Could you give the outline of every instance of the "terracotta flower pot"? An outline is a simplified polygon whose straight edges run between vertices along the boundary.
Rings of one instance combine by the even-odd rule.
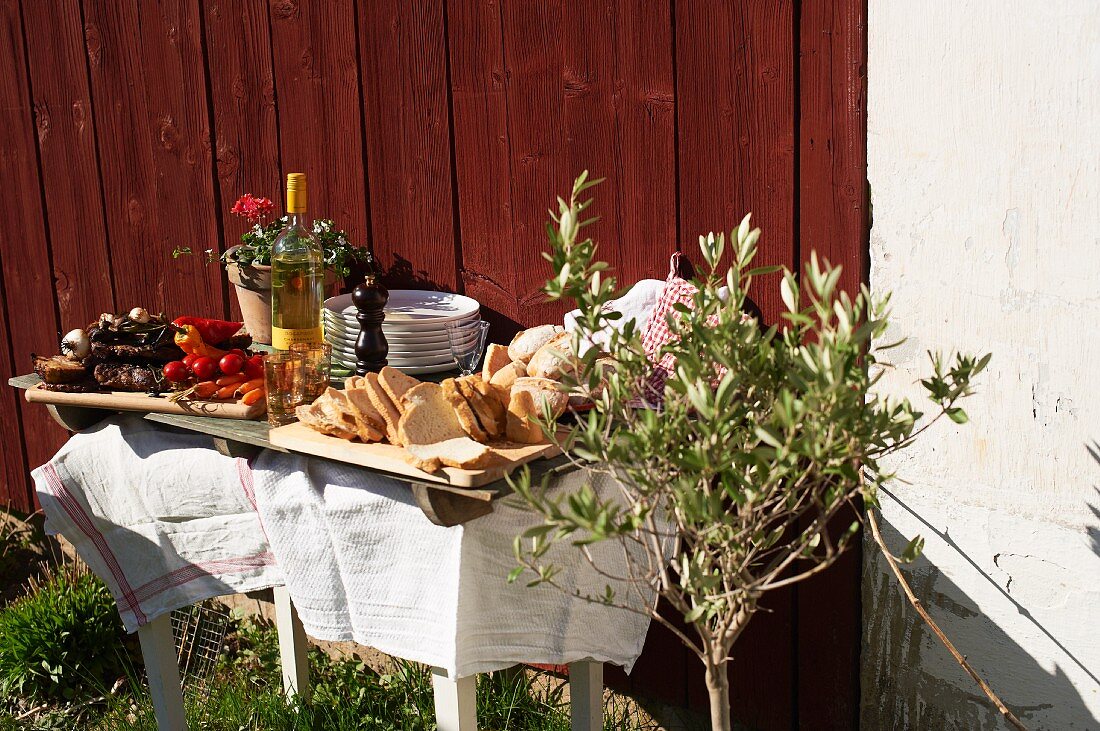
[[[242,267],[233,261],[225,266],[229,280],[234,286],[245,326],[251,334],[255,343],[270,345],[272,340],[271,331],[271,267],[263,265],[249,265]],[[325,296],[330,297],[338,293],[337,278],[333,271],[326,269]]]

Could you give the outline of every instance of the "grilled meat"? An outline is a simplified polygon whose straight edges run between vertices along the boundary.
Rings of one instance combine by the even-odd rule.
[[[125,317],[113,318],[102,316],[100,321],[88,328],[88,336],[91,342],[91,357],[99,361],[116,361],[146,363],[163,363],[183,357],[183,353],[174,343],[175,328],[167,322],[163,316],[152,317],[142,322]]]
[[[97,382],[92,378],[88,378],[79,382],[56,384],[44,383],[42,387],[49,391],[71,393],[94,393],[102,390]]]
[[[91,357],[99,361],[116,361],[152,363],[162,364],[174,360],[181,359],[185,353],[171,342],[152,346],[148,345],[113,342],[104,342],[93,339],[91,343]]]
[[[114,363],[102,363],[95,366],[94,375],[96,380],[101,387],[107,390],[130,391],[140,392],[153,390],[159,387],[157,368],[145,365]]]
[[[71,384],[87,379],[88,371],[81,363],[66,356],[59,356],[45,357],[32,354],[34,372],[38,375],[48,384]]]

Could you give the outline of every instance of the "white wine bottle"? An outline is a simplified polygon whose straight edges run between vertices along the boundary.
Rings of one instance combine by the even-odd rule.
[[[305,175],[301,173],[290,173],[287,177],[287,223],[276,239],[271,255],[272,346],[277,350],[289,350],[294,344],[321,344],[323,340],[321,310],[323,306],[325,273],[323,250],[306,219],[307,187]]]

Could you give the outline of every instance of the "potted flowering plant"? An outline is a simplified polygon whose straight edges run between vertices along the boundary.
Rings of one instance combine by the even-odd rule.
[[[271,343],[271,251],[275,241],[287,221],[285,216],[268,221],[274,209],[274,203],[268,198],[244,194],[231,207],[231,213],[246,219],[252,227],[241,236],[241,243],[228,249],[219,257],[213,249],[206,250],[205,254],[209,262],[220,260],[225,267],[230,281],[234,286],[244,322],[255,342],[267,344]],[[313,232],[323,249],[326,268],[326,295],[331,296],[337,293],[337,280],[363,267],[370,257],[367,248],[353,246],[348,241],[346,232],[337,228],[331,219],[315,219],[313,223]],[[173,257],[193,253],[189,247],[179,247],[173,253]]]

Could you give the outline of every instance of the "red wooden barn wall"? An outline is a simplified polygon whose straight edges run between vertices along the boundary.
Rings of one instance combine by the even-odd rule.
[[[0,365],[4,378],[27,370],[31,351],[53,352],[57,333],[85,323],[102,311],[139,305],[172,313],[228,314],[236,307],[221,273],[196,257],[171,259],[175,246],[225,249],[245,228],[226,209],[244,191],[280,198],[285,171],[309,174],[312,213],[333,217],[389,267],[391,282],[464,291],[483,302],[498,332],[559,318],[560,309],[541,303],[545,212],[583,168],[609,180],[596,190],[601,251],[625,280],[664,276],[672,251],[695,252],[697,234],[734,227],[747,210],[764,229],[761,262],[799,265],[813,248],[846,266],[845,285],[857,287],[866,269],[865,150],[865,8],[862,0],[505,1],[291,0],[0,0],[0,168],[7,218],[0,230]],[[753,728],[852,728],[858,708],[858,551],[846,564],[801,587],[774,596],[739,644],[732,675],[734,716]],[[22,511],[33,507],[26,471],[45,460],[66,438],[59,428],[8,388],[0,389],[1,500]],[[611,676],[618,686],[700,709],[706,702],[700,669],[665,633],[655,628],[632,678]],[[779,297],[762,287],[758,297],[766,315],[775,316]]]

